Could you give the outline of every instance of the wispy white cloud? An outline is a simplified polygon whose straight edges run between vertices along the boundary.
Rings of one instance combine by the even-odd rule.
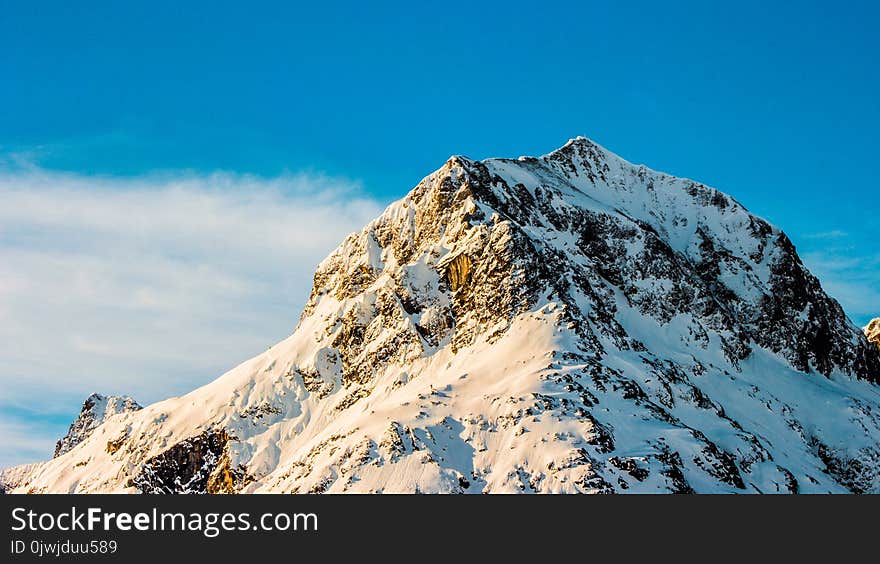
[[[802,236],[806,239],[817,240],[832,240],[846,238],[849,234],[845,231],[841,230],[832,230],[828,231],[813,233],[809,233]]]
[[[269,179],[227,173],[159,175],[139,178],[88,177],[21,166],[0,172],[0,400],[0,407],[75,415],[83,398],[93,391],[130,394],[143,403],[184,392],[210,380],[292,332],[309,291],[315,265],[350,232],[359,228],[381,210],[378,203],[364,194],[355,182],[318,175],[295,174]],[[0,450],[14,449],[17,435],[0,432]],[[52,442],[45,433],[34,432],[50,454]],[[40,419],[31,417],[15,424],[37,426]]]
[[[44,425],[35,424],[26,420],[5,417],[0,417],[0,434],[3,438],[3,447],[0,451],[0,469],[24,463],[45,460],[52,457],[55,442],[59,437],[54,436],[54,430]]]
[[[880,256],[873,245],[861,244],[845,234],[832,237],[814,237],[804,236],[804,248],[801,254],[804,263],[819,279],[825,291],[839,301],[853,321],[858,325],[864,325],[872,318],[880,315]]]

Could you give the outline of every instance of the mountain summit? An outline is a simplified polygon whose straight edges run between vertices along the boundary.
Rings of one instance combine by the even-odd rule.
[[[292,336],[192,393],[111,417],[72,450],[34,469],[15,491],[159,492],[867,492],[880,490],[880,354],[802,263],[787,236],[718,190],[627,162],[581,136],[546,156],[476,161],[456,155],[358,233],[352,234],[317,267],[311,297]]]
[[[57,442],[54,454],[56,458],[70,450],[85,439],[109,417],[118,413],[135,411],[143,409],[135,400],[127,396],[104,396],[94,392],[85,401],[79,415],[71,424],[67,434]]]
[[[875,318],[863,329],[869,341],[875,343],[880,349],[880,318]]]

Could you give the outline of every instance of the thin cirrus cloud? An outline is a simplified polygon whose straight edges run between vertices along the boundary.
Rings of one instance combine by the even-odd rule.
[[[51,456],[52,444],[91,391],[131,395],[143,404],[186,391],[204,383],[291,333],[309,292],[314,268],[347,234],[361,227],[381,210],[379,203],[365,194],[355,182],[314,174],[291,174],[269,179],[228,173],[157,175],[138,178],[94,177],[21,167],[0,172],[0,413],[0,429],[6,429],[0,440],[0,466],[29,461],[35,451]]]
[[[817,276],[826,292],[838,300],[854,323],[864,327],[872,318],[880,316],[880,255],[872,236],[880,226],[876,218],[870,218],[866,223],[841,229],[831,229],[799,234],[796,238],[799,252],[806,266]]]
[[[826,292],[839,301],[852,320],[858,325],[865,326],[872,318],[880,316],[880,254],[872,254],[853,247],[846,248],[832,248],[824,250],[811,250],[803,254],[803,259],[808,268],[817,276]]]

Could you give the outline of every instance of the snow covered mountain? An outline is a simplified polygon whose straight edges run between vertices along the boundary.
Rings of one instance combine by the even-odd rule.
[[[101,424],[112,415],[140,410],[142,407],[134,400],[127,396],[104,396],[94,392],[85,401],[78,417],[72,422],[66,435],[57,442],[54,454],[55,458],[67,452],[84,440]]]
[[[54,453],[55,458],[67,452],[84,440],[99,426],[107,419],[115,414],[135,411],[143,409],[136,401],[127,396],[104,396],[94,392],[85,401],[77,418],[72,422],[66,435],[57,441]],[[32,473],[38,469],[42,463],[31,463],[8,468],[0,469],[0,493],[14,489]]]
[[[875,318],[863,329],[869,341],[875,343],[880,349],[880,318]]]
[[[32,463],[28,464],[24,464],[2,469],[0,469],[0,494],[11,493],[22,484],[27,482],[29,476],[38,470],[43,463]]]
[[[454,156],[360,232],[350,235],[316,270],[312,294],[293,335],[192,393],[111,417],[70,451],[34,468],[14,489],[19,492],[856,492],[880,491],[880,354],[808,272],[786,235],[713,188],[635,166],[582,137],[541,158],[471,160]]]

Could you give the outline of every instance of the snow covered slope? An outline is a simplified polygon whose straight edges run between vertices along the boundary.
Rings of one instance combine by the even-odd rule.
[[[587,139],[577,138],[545,157],[476,161],[454,156],[360,232],[351,235],[317,268],[312,295],[293,335],[194,392],[109,419],[75,448],[29,473],[15,492],[863,492],[880,490],[880,353],[805,268],[781,230],[750,214],[732,198],[706,186],[630,164]]]
[[[72,422],[66,435],[56,443],[54,458],[62,455],[87,438],[95,429],[112,416],[121,413],[136,411],[142,408],[136,401],[127,396],[104,396],[93,392],[85,401],[77,418]],[[4,493],[8,490],[14,490],[32,474],[38,470],[43,463],[30,463],[4,469],[0,469],[0,493]]]
[[[875,343],[880,349],[880,318],[875,318],[863,329],[869,341]]]
[[[36,471],[42,463],[30,463],[2,469],[0,469],[0,494],[4,494],[13,491],[23,483],[27,481],[28,477]]]
[[[57,457],[67,452],[84,440],[101,424],[107,419],[115,414],[135,411],[143,409],[136,401],[127,396],[104,396],[93,392],[85,401],[78,417],[72,422],[66,435],[58,441],[55,448],[54,457]]]

